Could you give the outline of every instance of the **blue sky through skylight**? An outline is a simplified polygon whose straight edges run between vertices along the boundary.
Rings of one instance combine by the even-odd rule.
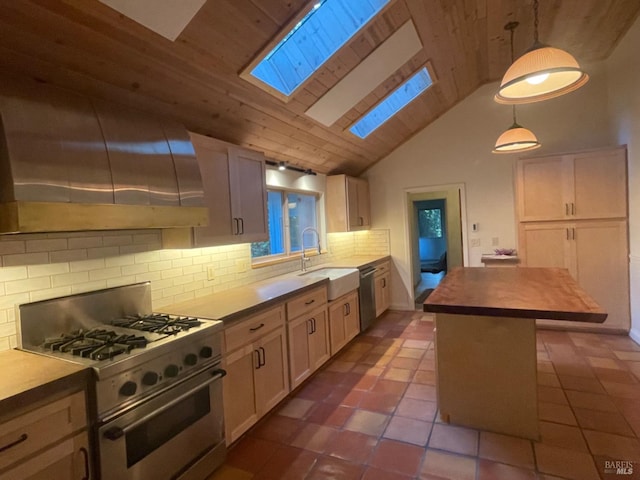
[[[391,0],[320,0],[313,7],[276,46],[251,72],[253,76],[284,94],[288,96],[308,78],[382,9]]]
[[[413,100],[424,91],[432,85],[432,80],[426,67],[425,67],[409,79],[364,116],[350,128],[351,132],[361,138],[365,138]]]

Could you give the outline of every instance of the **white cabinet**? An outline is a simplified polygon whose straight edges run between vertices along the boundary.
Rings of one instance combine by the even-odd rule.
[[[196,227],[192,229],[168,229],[163,231],[163,247],[168,248],[178,248],[199,247],[238,243],[247,243],[268,240],[265,160],[262,153],[243,148],[204,136],[191,134],[192,139],[202,177],[204,192],[204,202],[209,211],[209,225],[205,227]]]
[[[625,218],[627,214],[627,197],[626,150],[622,147],[608,149],[544,157],[537,157],[519,160],[516,171],[516,187],[519,222],[535,221],[592,219],[607,218]]]
[[[289,393],[289,376],[287,358],[287,345],[284,324],[284,305],[280,305],[235,323],[225,330],[225,355],[222,363],[227,373],[223,380],[223,390],[226,440],[228,444],[236,440]]]
[[[360,322],[358,296],[358,291],[356,289],[329,303],[329,320],[330,342],[330,348],[332,356],[342,349],[345,345],[359,333],[360,329]]]
[[[329,326],[327,311],[327,288],[323,286],[299,295],[287,302],[287,323],[289,358],[290,378],[291,388],[294,389],[298,386],[330,358],[330,349]]]
[[[628,260],[627,227],[626,220],[593,220],[570,222],[541,222],[521,223],[520,228],[520,249],[528,267],[552,267],[567,268],[582,288],[608,313],[608,317],[602,326],[617,329],[627,329],[630,316],[628,278]]]
[[[52,479],[69,480],[86,480],[91,478],[90,461],[86,428],[87,424],[85,401],[85,392],[81,391],[60,398],[18,416],[0,425],[0,479],[5,480],[13,479],[46,480]]]
[[[374,275],[375,304],[376,312],[376,317],[378,317],[390,307],[391,300],[390,285],[390,281],[391,275],[389,262],[384,262],[376,266],[376,271]]]
[[[370,215],[369,187],[367,180],[341,175],[327,176],[326,193],[327,225],[329,232],[343,232],[369,229],[371,224]]]

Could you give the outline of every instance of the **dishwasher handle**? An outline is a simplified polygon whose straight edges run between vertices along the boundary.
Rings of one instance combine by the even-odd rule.
[[[377,270],[377,268],[372,266],[368,266],[370,267],[366,267],[361,270],[360,271],[360,276],[361,278],[370,276],[374,274]]]

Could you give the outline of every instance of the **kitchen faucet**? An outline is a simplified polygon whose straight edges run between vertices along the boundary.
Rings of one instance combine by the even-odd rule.
[[[313,227],[307,227],[302,230],[301,237],[301,248],[302,252],[301,263],[301,268],[303,272],[306,271],[306,262],[311,260],[307,257],[306,257],[305,253],[304,242],[304,235],[306,231],[312,231],[316,233],[317,238],[318,250],[318,254],[321,255],[321,249],[319,232]]]

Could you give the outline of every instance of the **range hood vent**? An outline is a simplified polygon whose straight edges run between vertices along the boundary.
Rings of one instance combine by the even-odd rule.
[[[208,223],[208,214],[203,202],[202,180],[192,144],[184,126],[117,105],[46,85],[4,78],[0,82],[0,233],[17,233],[203,226]]]

